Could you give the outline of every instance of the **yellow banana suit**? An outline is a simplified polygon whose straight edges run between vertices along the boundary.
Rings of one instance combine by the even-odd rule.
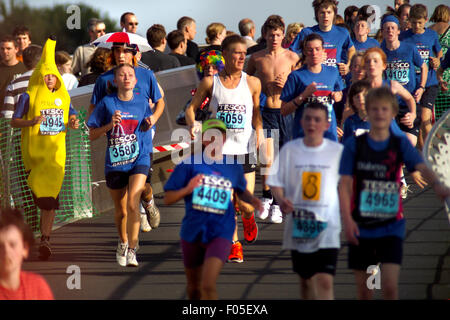
[[[57,198],[63,182],[65,170],[66,148],[65,141],[69,118],[70,97],[55,63],[55,51],[56,41],[48,39],[43,49],[42,56],[30,78],[27,90],[29,97],[29,110],[23,119],[30,120],[42,115],[47,118],[41,123],[28,127],[22,128],[21,145],[22,155],[26,171],[30,171],[28,179],[28,184],[37,198],[50,197]],[[44,80],[44,75],[52,74],[57,77],[57,83],[53,92],[49,90]]]

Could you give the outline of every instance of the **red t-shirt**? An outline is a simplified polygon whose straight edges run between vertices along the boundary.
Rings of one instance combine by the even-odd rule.
[[[0,300],[54,300],[53,294],[50,288],[44,278],[40,275],[28,272],[21,271],[20,276],[20,287],[16,290],[10,290],[5,288],[0,285]]]

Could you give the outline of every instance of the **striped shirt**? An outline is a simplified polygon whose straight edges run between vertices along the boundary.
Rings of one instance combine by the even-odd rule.
[[[0,106],[0,116],[6,118],[11,118],[15,110],[17,102],[18,102],[20,95],[26,92],[28,85],[29,80],[34,70],[29,70],[18,77],[12,81],[10,83],[7,88],[5,97],[3,105]]]

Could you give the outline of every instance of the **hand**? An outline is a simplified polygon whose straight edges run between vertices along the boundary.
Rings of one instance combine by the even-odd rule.
[[[155,116],[153,115],[150,116],[146,118],[145,119],[145,120],[147,123],[150,129],[152,127],[156,124]]]
[[[349,66],[347,64],[343,63],[337,63],[339,71],[342,77],[343,76],[344,76],[348,74],[349,70]]]
[[[421,99],[424,92],[424,89],[420,87],[420,88],[417,89],[414,94],[414,98],[417,104],[418,103],[419,103]]]
[[[287,78],[284,75],[284,73],[280,73],[282,74],[277,75],[274,80],[273,83],[276,87],[283,88]]]
[[[330,94],[332,99],[336,102],[340,102],[342,99],[343,95],[342,91],[339,91],[335,92],[331,92],[331,94]]]
[[[194,140],[196,138],[197,132],[201,133],[201,128],[200,124],[196,121],[194,121],[194,124],[190,127],[190,131],[191,139]]]
[[[313,82],[307,86],[301,95],[302,95],[304,99],[310,97],[312,95],[317,91],[316,82]]]
[[[116,110],[112,117],[111,124],[112,122],[113,127],[120,123],[121,121],[121,115],[120,110]]]
[[[429,61],[430,67],[434,69],[435,70],[437,70],[439,68],[440,64],[440,59],[436,57],[429,57]]]
[[[188,194],[191,194],[195,188],[201,184],[203,178],[203,174],[199,174],[191,178],[191,179],[188,184],[187,187]]]
[[[36,116],[36,117],[32,119],[32,125],[34,125],[42,123],[46,119],[45,116]]]
[[[260,212],[263,212],[264,208],[263,209],[262,202],[258,198],[253,196],[252,201],[251,203],[254,208]]]
[[[426,185],[428,185],[426,181],[423,178],[420,172],[421,171],[415,171],[411,173],[411,175],[414,181],[419,187],[423,189]]]
[[[293,205],[291,201],[285,198],[281,199],[280,208],[283,214],[293,213],[294,209]]]
[[[337,127],[337,134],[339,138],[342,138],[344,133],[342,129],[339,127]]]
[[[445,92],[448,91],[448,83],[446,81],[442,80],[443,81],[439,81],[439,83],[441,91]]]
[[[357,236],[359,236],[359,229],[355,221],[351,218],[349,218],[346,222],[344,219],[344,226],[346,238],[348,242],[354,245],[359,245],[359,240],[358,242]]]
[[[405,116],[400,119],[400,122],[409,128],[413,128],[414,124],[414,120],[416,119],[416,114],[414,113],[409,112],[405,114]]]
[[[75,118],[77,117],[72,117],[69,121],[69,125],[71,129],[79,129],[79,119]]]

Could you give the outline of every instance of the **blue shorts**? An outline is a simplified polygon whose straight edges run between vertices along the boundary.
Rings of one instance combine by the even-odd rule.
[[[186,240],[181,239],[181,247],[182,249],[184,266],[187,268],[195,268],[201,266],[207,258],[212,257],[216,257],[220,259],[224,263],[225,263],[229,255],[231,248],[232,242],[226,239],[218,237],[214,239],[209,243],[193,242],[195,243],[184,241]]]
[[[284,144],[292,139],[293,113],[286,116],[281,115],[280,109],[274,108],[264,108],[261,113],[262,117],[263,125],[263,129],[265,129],[265,138],[275,138],[272,134],[271,130],[278,130],[279,144],[280,149]]]
[[[107,173],[105,178],[107,187],[111,189],[122,189],[126,187],[128,185],[129,181],[129,177],[136,174],[142,174],[147,175],[149,171],[149,166],[138,165],[129,171],[124,172],[122,171],[112,171]]]

